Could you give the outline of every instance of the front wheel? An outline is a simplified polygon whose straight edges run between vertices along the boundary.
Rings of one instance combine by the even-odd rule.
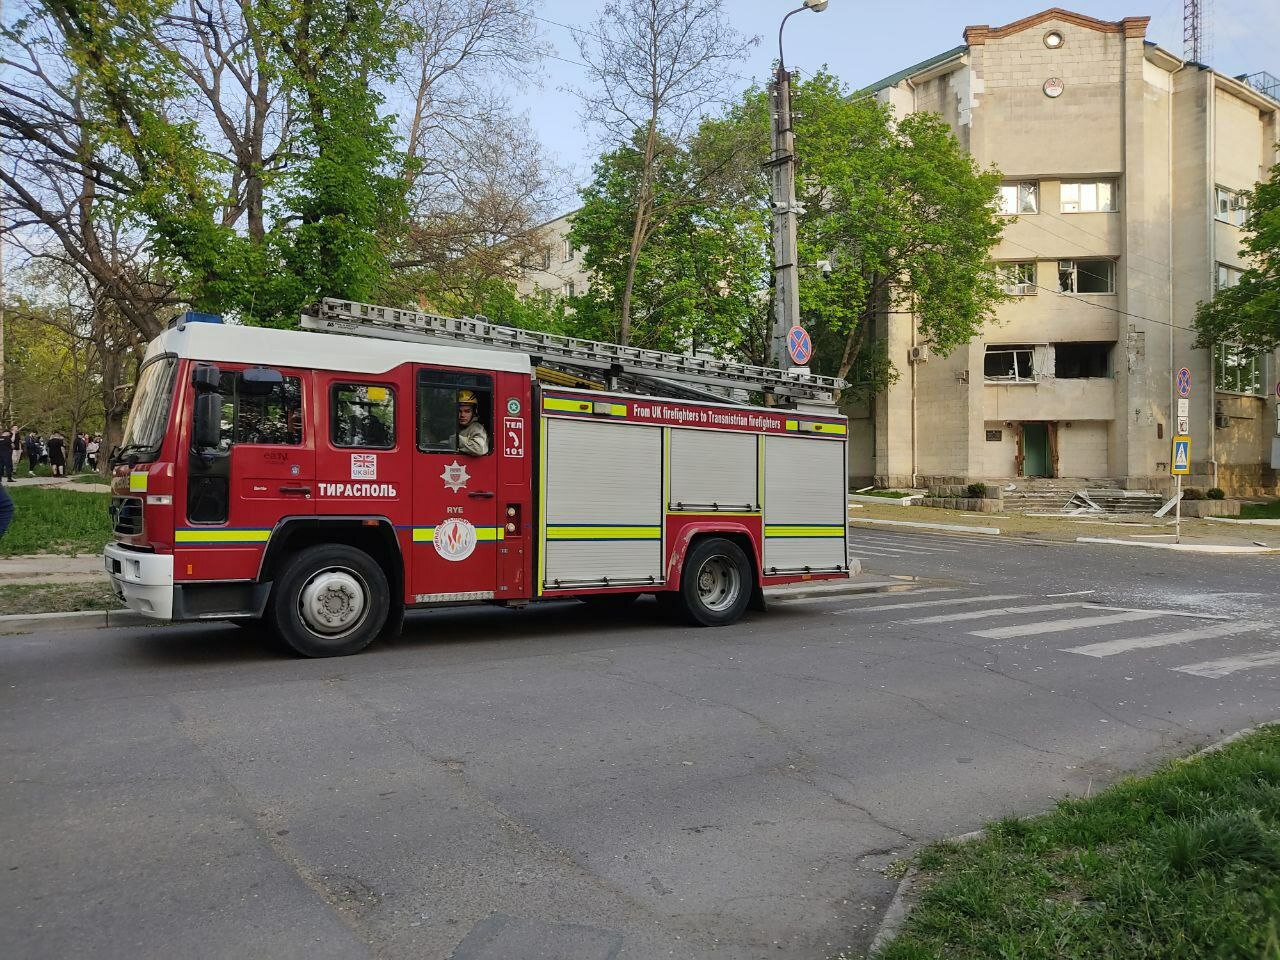
[[[276,582],[269,606],[269,614],[278,636],[297,653],[309,657],[343,656],[358,652],[376,638],[386,622],[390,605],[387,579],[381,567],[364,551],[342,545],[318,545],[304,549],[290,562]]]
[[[683,567],[679,594],[681,611],[689,622],[702,626],[722,626],[736,622],[747,609],[754,584],[751,565],[741,548],[729,539],[709,538],[696,544],[686,558]]]

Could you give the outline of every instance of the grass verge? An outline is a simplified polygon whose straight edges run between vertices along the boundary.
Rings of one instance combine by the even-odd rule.
[[[0,540],[0,556],[13,556],[40,553],[56,553],[67,554],[100,552],[112,535],[107,509],[110,494],[61,490],[54,488],[31,486],[8,488],[15,505],[15,516],[8,530]]]
[[[1241,505],[1240,519],[1280,519],[1280,500],[1264,503],[1247,503]]]
[[[1023,960],[1071,958],[1240,958],[1280,960],[1280,725],[1250,735],[1213,754],[1169,764],[1150,776],[1126,780],[1093,798],[1062,800],[1055,812],[1028,820],[1008,819],[990,826],[984,839],[968,844],[934,844],[918,856],[923,894],[897,938],[876,956],[880,960],[1019,958]]]
[[[0,607],[6,615],[11,615],[120,609],[122,605],[115,597],[109,585],[104,583],[0,584]]]

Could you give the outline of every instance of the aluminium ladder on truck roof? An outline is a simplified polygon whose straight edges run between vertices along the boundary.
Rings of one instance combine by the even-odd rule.
[[[344,333],[393,339],[515,351],[565,366],[601,370],[617,375],[628,374],[714,386],[761,391],[776,397],[831,402],[834,392],[848,384],[837,378],[718,359],[684,355],[527,330],[495,324],[480,316],[460,319],[409,310],[327,298],[302,313],[301,325],[306,330]]]

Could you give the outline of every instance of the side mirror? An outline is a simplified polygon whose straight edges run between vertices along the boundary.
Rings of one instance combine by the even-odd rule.
[[[221,437],[222,395],[217,392],[200,392],[195,399],[193,430],[193,445],[199,451],[214,450],[220,445]]]
[[[255,396],[268,396],[279,386],[283,383],[283,376],[280,371],[271,368],[255,367],[242,371],[239,376],[239,391],[242,395]]]
[[[220,388],[221,372],[217,366],[205,364],[199,364],[192,371],[192,383],[196,390],[202,393],[216,391]]]

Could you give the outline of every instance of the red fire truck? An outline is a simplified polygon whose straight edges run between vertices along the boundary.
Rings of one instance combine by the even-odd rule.
[[[264,620],[291,648],[306,656],[346,655],[399,628],[406,608],[481,602],[512,606],[565,597],[618,606],[649,592],[697,625],[734,623],[768,585],[848,576],[846,537],[846,421],[831,404],[832,378],[515,330],[478,319],[461,319],[327,300],[302,319],[309,332],[230,326],[189,315],[149,344],[111,482],[113,537],[104,557],[116,593],[130,608],[160,620]],[[458,446],[460,395],[485,429],[487,453],[473,456]],[[774,405],[748,406],[727,399],[734,390],[772,393]]]

